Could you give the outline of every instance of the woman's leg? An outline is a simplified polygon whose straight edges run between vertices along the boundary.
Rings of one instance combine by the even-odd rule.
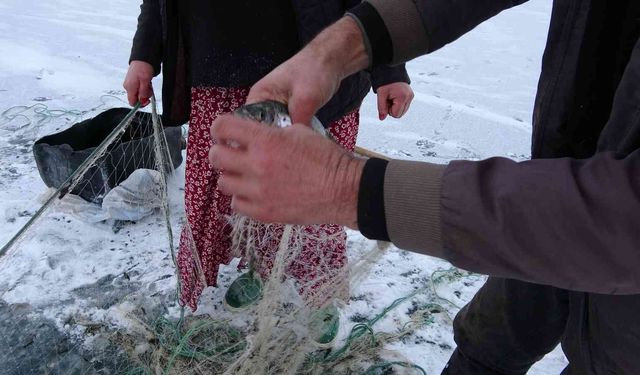
[[[233,111],[245,102],[249,90],[242,88],[215,88],[201,87],[192,89],[191,111],[190,116],[185,179],[185,206],[187,221],[182,231],[178,256],[178,263],[182,287],[180,298],[180,304],[188,306],[195,310],[204,286],[201,281],[202,277],[198,274],[193,254],[198,254],[208,287],[216,285],[219,264],[227,264],[231,261],[230,248],[230,231],[226,217],[230,212],[230,197],[221,194],[217,188],[219,173],[209,166],[208,153],[211,145],[210,126],[217,116]]]

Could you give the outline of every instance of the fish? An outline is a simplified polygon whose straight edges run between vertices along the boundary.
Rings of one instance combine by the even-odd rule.
[[[275,101],[268,100],[261,102],[245,105],[240,107],[234,111],[234,114],[244,118],[260,122],[266,125],[273,126],[280,128],[285,128],[293,125],[287,106],[285,104]],[[329,132],[324,127],[317,117],[313,116],[310,125],[313,130],[327,138],[332,139]]]

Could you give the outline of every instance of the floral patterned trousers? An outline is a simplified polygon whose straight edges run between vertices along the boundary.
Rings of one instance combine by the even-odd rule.
[[[231,229],[226,218],[231,212],[230,206],[231,198],[221,193],[217,185],[219,173],[208,164],[208,153],[211,145],[210,126],[217,116],[231,112],[245,103],[249,88],[196,87],[192,89],[185,182],[185,206],[188,223],[188,227],[183,228],[178,255],[178,264],[181,281],[180,303],[188,306],[195,310],[204,286],[198,276],[192,255],[194,248],[198,254],[207,284],[211,286],[216,286],[218,269],[221,264],[227,264],[233,259],[230,253],[231,241]],[[346,266],[346,235],[342,227],[335,225],[323,225],[305,228],[306,231],[319,231],[333,239],[319,244],[315,241],[305,245],[296,261],[292,263],[289,271],[294,278],[305,283],[317,276],[319,264],[337,269]],[[330,132],[338,143],[348,150],[354,151],[359,123],[359,112],[356,110],[333,122],[330,127]],[[264,249],[258,249],[263,255],[276,252],[278,244],[272,243]],[[263,275],[268,272],[271,264],[267,264],[259,271]]]

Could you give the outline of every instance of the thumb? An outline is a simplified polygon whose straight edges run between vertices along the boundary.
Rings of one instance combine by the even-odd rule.
[[[263,90],[257,85],[251,88],[247,97],[245,104],[252,104],[257,103],[268,100],[274,100],[283,101],[279,98],[275,98],[278,96],[268,92],[270,91]]]
[[[311,119],[314,115],[319,106],[311,99],[307,99],[293,96],[288,104],[288,107],[291,119],[293,123],[302,123],[308,125],[311,123]]]
[[[267,76],[252,86],[245,102],[247,104],[252,104],[270,100],[274,100],[286,104],[289,99],[288,91],[281,89],[279,85]]]

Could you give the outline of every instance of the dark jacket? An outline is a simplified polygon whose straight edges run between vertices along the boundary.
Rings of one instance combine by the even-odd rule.
[[[640,77],[639,2],[635,0],[556,0],[554,6],[534,111],[532,152],[533,160],[520,163],[501,158],[478,161],[456,161],[447,166],[394,160],[384,167],[368,163],[361,179],[381,182],[367,184],[369,190],[383,191],[383,224],[368,222],[369,215],[359,215],[359,227],[378,228],[378,234],[387,235],[399,247],[441,257],[462,268],[494,276],[555,287],[562,295],[567,312],[566,329],[555,337],[556,342],[561,341],[571,363],[563,375],[640,374]],[[372,40],[373,56],[379,62],[403,61],[438,49],[504,9],[520,4],[523,0],[370,0],[359,8],[373,7],[383,20],[382,24],[368,17],[369,10],[354,9],[370,39],[390,39],[389,43]],[[555,314],[540,300],[534,314]],[[375,203],[365,199],[361,188],[359,207],[374,207]],[[531,342],[515,350],[537,350]],[[388,45],[387,51],[375,51],[376,46]],[[532,333],[545,331],[546,327],[539,326]],[[402,37],[412,33],[417,36],[412,39]],[[382,170],[383,179],[373,178]],[[528,319],[524,316],[514,316],[510,319]],[[370,29],[382,26],[384,32]]]
[[[156,74],[163,73],[162,99],[163,103],[163,121],[165,125],[170,126],[183,124],[188,120],[190,104],[190,89],[187,84],[187,66],[179,19],[175,0],[143,0],[136,33],[134,37],[130,60],[141,60],[153,65]],[[317,116],[325,126],[358,107],[372,86],[375,91],[378,87],[394,82],[409,82],[409,78],[403,64],[393,67],[381,65],[370,72],[361,72],[353,75],[344,80],[335,96],[318,112]],[[304,45],[324,28],[342,17],[346,10],[359,4],[361,0],[291,0],[295,12],[299,39]]]

